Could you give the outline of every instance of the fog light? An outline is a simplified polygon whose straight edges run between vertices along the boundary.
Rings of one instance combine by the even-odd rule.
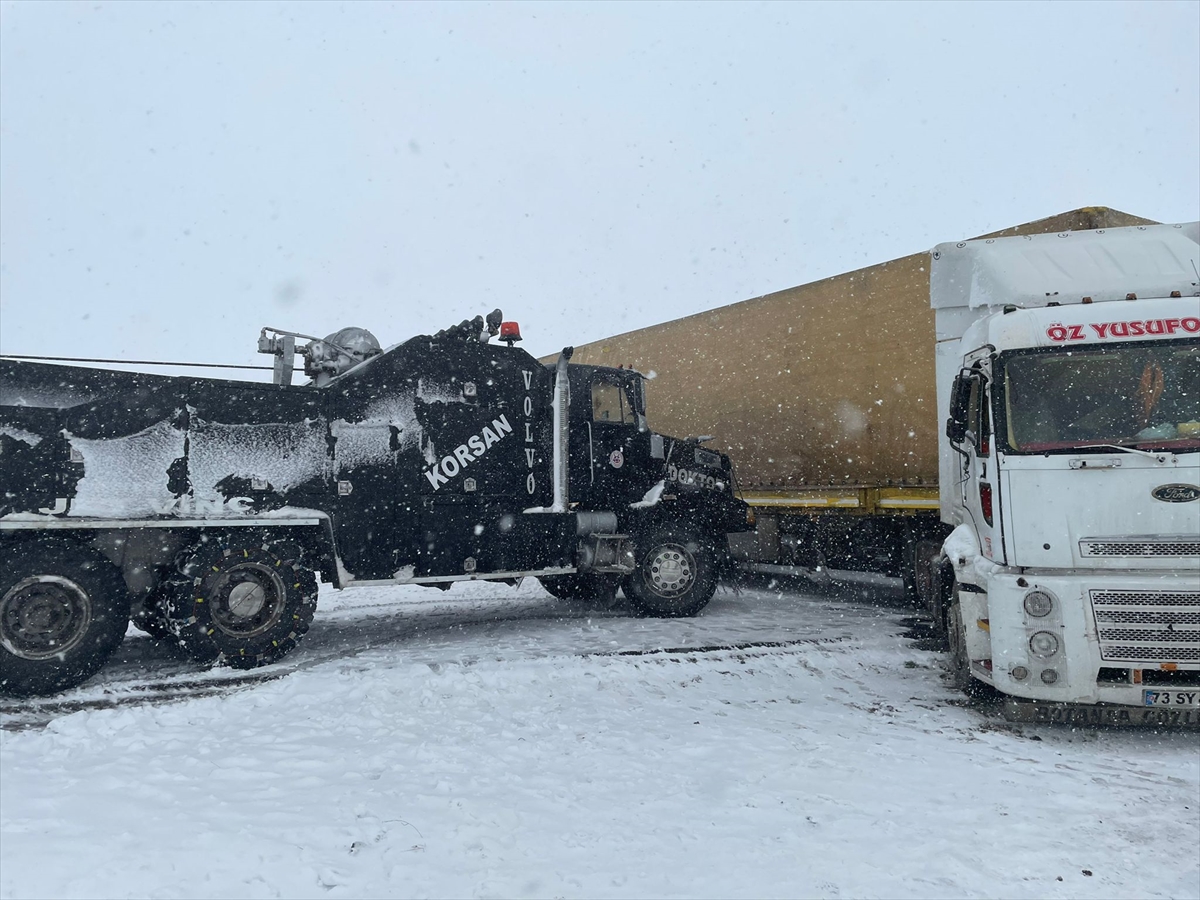
[[[1053,608],[1053,596],[1044,590],[1032,590],[1024,596],[1024,607],[1029,616],[1041,618],[1049,614]]]
[[[1029,676],[1029,671],[1026,667],[1018,665],[1012,668],[1010,674],[1016,680],[1020,681],[1025,679]]]
[[[1050,685],[1055,684],[1058,680],[1058,672],[1054,669],[1046,669],[1041,672],[1041,679],[1045,684]]]
[[[1057,653],[1059,648],[1059,643],[1056,637],[1052,634],[1045,631],[1034,633],[1029,642],[1029,646],[1033,654],[1041,658],[1047,658]]]

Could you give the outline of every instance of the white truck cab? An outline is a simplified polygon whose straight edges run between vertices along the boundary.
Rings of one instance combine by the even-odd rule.
[[[955,528],[943,547],[944,566],[954,571],[945,599],[945,624],[960,685],[982,682],[1011,697],[1053,704],[1115,704],[1101,715],[1065,713],[1065,720],[1200,723],[1200,273],[1200,222],[969,241],[940,245],[932,252],[931,301],[936,316],[938,408],[946,427],[939,446],[941,520]]]

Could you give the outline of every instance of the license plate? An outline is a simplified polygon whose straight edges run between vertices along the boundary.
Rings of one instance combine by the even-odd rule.
[[[1200,706],[1200,689],[1191,691],[1177,690],[1159,690],[1143,689],[1143,706],[1150,707],[1192,708]]]
[[[1011,721],[1067,726],[1091,726],[1177,728],[1200,729],[1200,706],[1175,705],[1169,706],[1131,706],[1108,704],[1079,704],[1023,701],[1008,697],[1003,712],[1005,718]],[[1157,694],[1181,694],[1197,693],[1191,691],[1152,691]]]

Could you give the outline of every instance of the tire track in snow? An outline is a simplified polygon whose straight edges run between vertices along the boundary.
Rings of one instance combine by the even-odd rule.
[[[207,667],[185,658],[177,647],[147,638],[134,638],[123,644],[107,667],[85,685],[60,698],[0,699],[0,730],[16,731],[44,727],[59,717],[82,711],[162,704],[232,693],[331,662],[349,661],[364,654],[402,644],[419,637],[444,636],[459,628],[466,640],[478,640],[487,629],[507,623],[538,624],[630,619],[620,608],[592,611],[536,596],[521,603],[480,600],[450,601],[448,609],[423,610],[414,616],[411,603],[394,606],[362,604],[334,609],[307,635],[301,646],[285,661],[250,672],[222,667]],[[497,659],[556,656],[587,657],[678,657],[761,651],[783,651],[804,645],[835,644],[851,640],[849,633],[835,636],[809,636],[786,640],[751,640],[605,650],[561,646],[548,650],[529,645],[524,652],[510,650]],[[450,662],[460,663],[465,660],[458,656]],[[147,669],[158,670],[147,678]]]
[[[128,706],[157,705],[227,694],[286,677],[294,673],[332,662],[350,659],[359,654],[352,654],[348,657],[332,655],[314,658],[294,664],[277,664],[248,674],[237,670],[222,670],[236,673],[223,678],[219,670],[210,678],[184,678],[132,684],[106,689],[102,696],[58,701],[6,701],[0,704],[0,730],[21,731],[45,726],[60,716],[87,710],[113,709]],[[829,638],[808,638],[789,641],[736,643],[695,647],[680,647],[599,652],[584,651],[569,655],[581,658],[615,658],[648,657],[664,661],[677,657],[702,656],[719,659],[723,654],[736,654],[743,658],[758,650],[778,651],[800,646],[828,645],[850,641],[849,635]]]

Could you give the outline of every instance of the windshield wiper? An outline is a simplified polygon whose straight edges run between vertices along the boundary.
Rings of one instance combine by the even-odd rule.
[[[1100,449],[1106,449],[1117,450],[1133,454],[1146,456],[1161,462],[1169,455],[1174,455],[1172,451],[1151,451],[1125,445],[1113,444],[1090,444],[1086,445],[1074,446],[1070,448],[1072,451]]]

